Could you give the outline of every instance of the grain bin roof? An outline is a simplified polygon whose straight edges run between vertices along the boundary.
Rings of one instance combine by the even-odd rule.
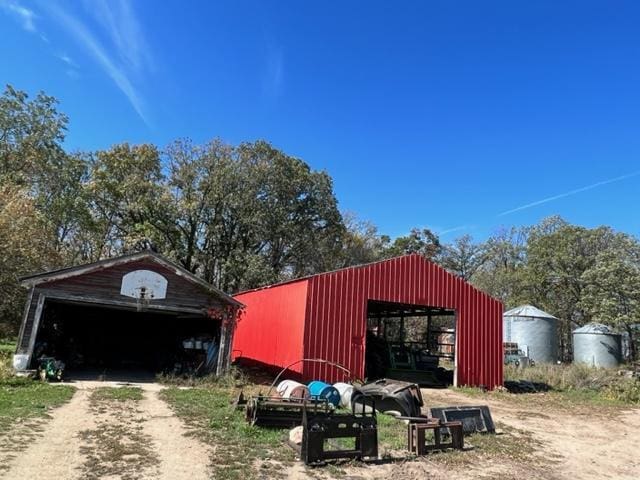
[[[556,319],[556,317],[537,308],[531,305],[524,305],[512,309],[504,313],[503,316],[508,317],[520,317],[543,318]]]
[[[593,322],[595,323],[590,323],[579,328],[573,331],[573,333],[584,334],[598,334],[617,335],[618,333],[614,331],[611,327],[603,324]]]

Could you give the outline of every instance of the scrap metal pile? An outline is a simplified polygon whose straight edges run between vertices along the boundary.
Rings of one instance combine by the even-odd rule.
[[[383,379],[361,385],[345,383],[328,384],[320,381],[314,381],[306,385],[290,380],[284,380],[275,387],[276,394],[272,394],[273,388],[264,395],[260,394],[245,400],[241,393],[236,403],[239,408],[244,406],[246,421],[257,427],[290,429],[289,445],[296,449],[301,459],[307,464],[320,464],[332,459],[378,459],[378,433],[377,412],[390,414],[407,424],[407,450],[416,455],[424,455],[431,451],[450,448],[464,449],[464,434],[476,432],[495,432],[488,407],[450,407],[431,410],[431,417],[421,414],[424,404],[420,389],[417,384],[388,379]],[[348,443],[341,439],[352,439]]]

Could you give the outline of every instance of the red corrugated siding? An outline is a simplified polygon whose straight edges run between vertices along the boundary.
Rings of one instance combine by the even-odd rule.
[[[458,385],[484,385],[490,388],[502,384],[502,306],[500,302],[479,291],[467,283],[418,255],[409,255],[369,265],[322,274],[309,278],[309,282],[304,341],[304,350],[306,358],[322,358],[344,365],[357,377],[364,378],[364,356],[366,332],[366,312],[368,299],[454,309],[457,314],[457,357],[458,361],[457,380]],[[333,382],[345,379],[343,372],[331,366],[319,364],[305,364],[304,376]],[[244,303],[243,297],[237,298]]]
[[[237,326],[233,342],[232,359],[246,358],[272,366],[283,367],[303,358],[304,330],[305,325],[304,321],[307,302],[307,292],[308,280],[303,280],[292,283],[235,295],[236,299],[245,305],[245,309]],[[298,364],[290,370],[302,373],[302,365]]]

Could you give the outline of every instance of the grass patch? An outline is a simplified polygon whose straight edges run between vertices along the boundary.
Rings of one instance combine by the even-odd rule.
[[[534,382],[548,385],[552,392],[547,396],[551,399],[557,398],[571,405],[586,404],[604,406],[613,406],[636,405],[640,404],[640,378],[636,378],[620,375],[618,369],[596,368],[580,364],[555,365],[551,364],[543,364],[524,368],[517,368],[513,366],[505,366],[505,380]]]
[[[247,377],[242,370],[232,365],[226,375],[218,376],[213,373],[198,376],[194,375],[178,375],[167,373],[161,373],[156,375],[156,381],[164,385],[171,386],[204,387],[234,388],[240,388],[248,383]]]
[[[393,450],[405,450],[407,446],[407,427],[404,422],[399,421],[389,414],[377,413],[377,420],[379,453],[383,458],[389,456]]]
[[[12,342],[0,341],[0,381],[7,379],[13,376],[13,370],[11,361],[14,351],[15,353],[16,344]]]
[[[283,443],[288,430],[268,429],[251,426],[244,420],[244,412],[234,410],[231,404],[235,392],[231,389],[219,387],[184,389],[173,387],[162,391],[160,395],[187,424],[195,428],[202,440],[215,447],[215,455],[211,458],[215,478],[220,479],[283,478],[287,475],[282,469],[283,465],[292,463],[295,457],[294,451]],[[256,472],[252,466],[260,464],[260,471]]]
[[[143,392],[141,388],[135,387],[101,387],[94,390],[91,395],[91,399],[97,401],[138,401],[143,399]]]
[[[46,416],[48,411],[69,401],[74,394],[75,388],[62,385],[52,385],[25,378],[11,378],[0,381],[0,433],[8,430],[12,423],[30,418]]]
[[[187,424],[194,428],[198,436],[205,442],[213,446],[215,452],[212,458],[213,477],[222,479],[287,478],[289,468],[296,459],[295,452],[283,443],[288,435],[288,430],[269,429],[251,426],[244,420],[244,411],[235,411],[231,404],[235,393],[233,389],[217,387],[185,389],[170,387],[159,394]],[[539,445],[528,433],[503,426],[501,435],[479,434],[465,438],[465,444],[469,447],[464,451],[450,451],[433,453],[423,458],[412,457],[406,450],[407,426],[391,416],[379,413],[377,417],[379,454],[383,459],[401,464],[407,461],[420,462],[427,460],[436,466],[459,468],[472,468],[480,462],[505,461],[515,465],[537,468],[545,462],[536,454]],[[323,469],[304,468],[307,475],[334,478],[346,475],[358,476],[360,468],[375,469],[371,464],[364,466],[358,462],[331,462]],[[345,447],[345,441],[333,440],[333,447]]]

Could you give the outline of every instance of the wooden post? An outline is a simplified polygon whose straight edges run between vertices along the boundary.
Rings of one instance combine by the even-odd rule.
[[[16,352],[21,354],[28,353],[22,347],[23,341],[23,337],[25,332],[25,328],[29,314],[31,309],[31,305],[34,293],[35,287],[30,287],[28,297],[25,307],[22,321],[18,337]]]
[[[39,295],[33,322],[29,341],[29,347],[27,352],[28,358],[27,366],[31,363],[33,352],[38,331],[41,318],[46,297],[42,294]]]
[[[224,370],[225,359],[226,351],[226,341],[227,327],[222,322],[218,356],[216,372],[216,376],[221,376]]]

